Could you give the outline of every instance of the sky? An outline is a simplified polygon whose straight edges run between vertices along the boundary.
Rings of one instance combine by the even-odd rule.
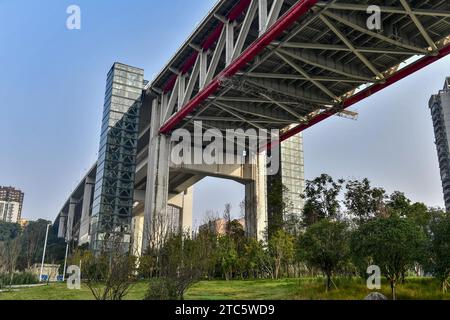
[[[0,185],[11,185],[25,191],[23,215],[26,219],[46,218],[53,221],[68,196],[97,158],[106,75],[113,63],[117,61],[145,69],[145,78],[151,80],[162,68],[212,7],[216,0],[167,0],[135,0],[123,1],[101,0],[40,0],[0,0],[0,138]],[[325,172],[337,178],[354,179],[369,178],[375,186],[383,187],[389,192],[400,190],[413,200],[423,202],[430,206],[444,206],[432,125],[428,104],[429,96],[441,89],[446,76],[450,76],[450,58],[447,57],[397,84],[361,102],[351,110],[360,112],[358,121],[334,117],[304,132],[305,166],[306,178],[311,179]],[[225,203],[231,203],[235,216],[240,214],[239,204],[244,198],[244,187],[234,182],[207,178],[195,186],[194,211],[196,220],[200,220],[206,211],[222,212]],[[81,8],[81,30],[66,29],[67,7],[74,4]]]

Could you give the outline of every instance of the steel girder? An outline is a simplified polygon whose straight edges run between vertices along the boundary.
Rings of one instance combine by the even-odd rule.
[[[175,57],[148,88],[148,94],[161,101],[160,106],[165,109],[162,113],[160,133],[168,133],[179,127],[189,127],[193,120],[207,120],[208,125],[220,127],[263,127],[267,129],[285,127],[288,121],[299,126],[282,134],[284,139],[344,110],[357,102],[433,62],[447,55],[450,31],[450,2],[442,0],[415,1],[409,0],[398,0],[396,5],[386,6],[384,1],[354,0],[335,0],[327,1],[305,0],[223,0],[218,4]],[[363,22],[368,18],[367,7],[380,3],[383,30],[369,30]],[[410,64],[401,70],[399,65],[406,61]],[[267,121],[270,116],[275,120],[271,123]]]

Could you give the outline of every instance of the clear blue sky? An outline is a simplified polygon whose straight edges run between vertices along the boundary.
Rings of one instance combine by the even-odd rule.
[[[94,163],[97,154],[106,75],[113,62],[118,61],[144,68],[147,80],[153,78],[214,4],[215,0],[144,0],[140,1],[84,0],[27,0],[0,0],[0,112],[2,121],[0,127],[0,185],[12,185],[25,191],[24,218],[54,218],[65,199],[86,171]],[[430,95],[441,88],[445,77],[450,75],[450,57],[357,105],[360,116],[358,122],[335,117],[305,132],[305,167],[307,179],[325,172],[337,177],[350,178],[370,178],[375,185],[386,187],[387,191],[402,190],[415,201],[421,201],[434,206],[443,206],[442,195],[431,121],[427,104]],[[197,219],[207,210],[221,211],[226,202],[232,202],[235,213],[239,213],[239,203],[243,198],[243,188],[235,183],[209,179],[196,186],[195,208]],[[72,4],[80,5],[82,12],[82,28],[79,32],[66,30],[66,8]]]

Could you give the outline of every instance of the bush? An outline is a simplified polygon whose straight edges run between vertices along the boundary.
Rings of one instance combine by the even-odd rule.
[[[177,294],[176,284],[168,278],[155,278],[150,281],[149,287],[144,300],[177,300],[181,297]]]
[[[11,283],[11,275],[9,274],[0,274],[0,288],[4,288],[10,285],[26,285],[35,284],[39,283],[38,278],[38,277],[33,274],[29,272],[25,272],[21,273],[17,273],[13,274],[12,281]]]

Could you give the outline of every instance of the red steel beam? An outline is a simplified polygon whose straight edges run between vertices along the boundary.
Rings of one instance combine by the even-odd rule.
[[[250,4],[252,0],[242,0],[237,3],[229,13],[227,17],[229,21],[235,21],[246,9]],[[224,26],[224,22],[220,22],[217,26],[201,46],[205,50],[210,49],[213,44],[219,39],[221,33]],[[198,52],[194,52],[186,61],[181,68],[181,73],[184,74],[186,73],[193,67],[198,56]],[[174,73],[164,88],[164,92],[168,92],[172,90],[175,84],[177,77]]]
[[[168,133],[172,130],[187,116],[191,113],[203,102],[210,96],[220,88],[220,79],[230,77],[234,75],[243,68],[251,61],[265,48],[280,35],[284,31],[294,24],[297,20],[309,11],[319,0],[299,0],[296,4],[277,21],[272,27],[268,29],[264,35],[259,38],[238,57],[235,61],[216,76],[207,87],[200,92],[184,107],[177,113],[160,129],[160,133]]]
[[[383,83],[376,84],[358,93],[343,102],[344,110],[357,103],[390,86],[433,63],[445,57],[450,54],[450,45],[448,45],[439,51],[439,54],[435,56],[427,56],[402,69],[390,77]],[[281,141],[288,139],[301,132],[339,113],[339,109],[338,111],[328,112],[324,112],[315,117],[307,124],[299,125],[283,134],[280,138]]]

